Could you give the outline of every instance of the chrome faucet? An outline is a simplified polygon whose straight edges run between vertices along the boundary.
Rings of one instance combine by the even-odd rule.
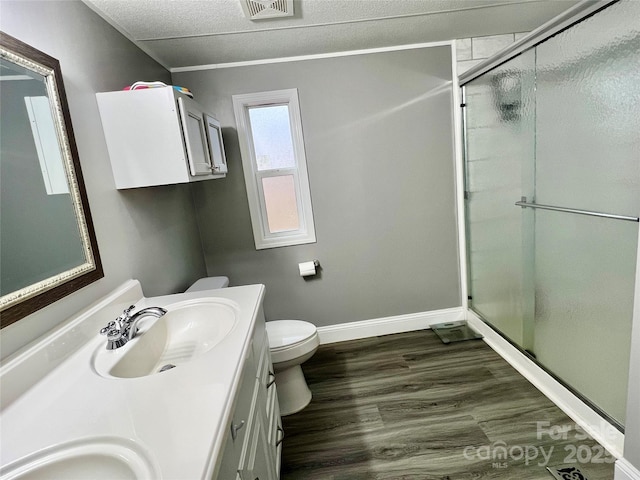
[[[159,318],[168,312],[167,310],[161,307],[148,307],[137,312],[133,315],[129,317],[127,314],[127,326],[128,324],[127,330],[128,340],[133,339],[136,335],[138,331],[138,324],[140,319],[147,316],[153,316]]]
[[[141,318],[148,316],[160,317],[167,313],[166,309],[159,307],[150,307],[140,310],[132,315],[130,314],[136,306],[132,305],[124,310],[122,314],[113,321],[109,322],[105,327],[100,330],[100,334],[106,335],[108,340],[106,348],[110,350],[116,349],[124,346],[127,342],[135,337],[138,331],[138,323]]]

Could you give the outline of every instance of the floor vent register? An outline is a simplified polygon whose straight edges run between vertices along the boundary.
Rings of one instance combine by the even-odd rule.
[[[547,469],[555,479],[560,480],[589,480],[575,465],[561,465],[559,466],[551,467],[547,467]]]

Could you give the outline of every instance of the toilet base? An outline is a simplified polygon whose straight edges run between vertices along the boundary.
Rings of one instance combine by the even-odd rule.
[[[308,387],[301,368],[299,364],[279,370],[275,364],[275,380],[281,416],[291,415],[300,411],[306,407],[311,402],[312,394]]]

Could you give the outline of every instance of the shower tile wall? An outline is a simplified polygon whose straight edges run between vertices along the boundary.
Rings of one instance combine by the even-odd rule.
[[[483,60],[489,57],[528,34],[528,32],[522,32],[518,33],[513,33],[497,35],[477,37],[465,38],[456,40],[457,58],[457,69],[458,75],[481,62]]]

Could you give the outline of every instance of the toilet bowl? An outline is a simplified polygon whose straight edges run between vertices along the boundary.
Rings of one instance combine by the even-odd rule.
[[[307,406],[311,400],[312,394],[308,387],[301,368],[301,364],[310,358],[315,352],[319,345],[319,338],[315,325],[308,322],[297,320],[276,320],[266,322],[266,329],[269,342],[270,352],[275,374],[275,380],[281,414],[283,416],[294,414]]]

